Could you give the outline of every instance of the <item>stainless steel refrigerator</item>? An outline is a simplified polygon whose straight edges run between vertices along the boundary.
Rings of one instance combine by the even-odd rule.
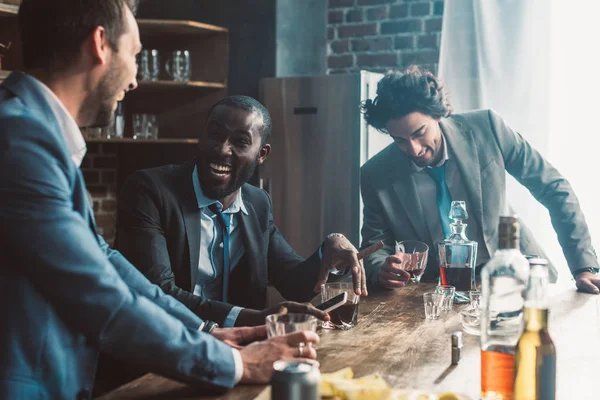
[[[366,124],[359,108],[362,100],[375,98],[377,83],[383,75],[364,71],[358,73],[308,77],[268,78],[260,81],[260,100],[271,113],[273,122],[272,136],[270,140],[272,151],[259,173],[260,185],[272,195],[274,220],[283,235],[299,254],[306,257],[312,254],[330,232],[344,233],[357,248],[360,243],[360,230],[362,223],[362,203],[359,184],[359,169],[370,158],[392,142],[390,137],[377,131]]]

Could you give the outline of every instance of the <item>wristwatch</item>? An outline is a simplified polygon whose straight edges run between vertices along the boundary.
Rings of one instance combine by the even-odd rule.
[[[216,322],[210,321],[207,321],[203,322],[200,328],[200,331],[210,334],[211,334],[213,330],[219,326]]]
[[[581,268],[576,270],[572,272],[573,277],[577,277],[580,274],[586,272],[590,272],[594,274],[598,274],[599,271],[600,273],[600,269],[596,268],[588,267],[584,268]]]

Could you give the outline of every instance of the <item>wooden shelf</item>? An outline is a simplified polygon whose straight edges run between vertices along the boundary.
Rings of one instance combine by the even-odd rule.
[[[17,5],[12,5],[8,4],[0,3],[0,18],[5,17],[16,17],[18,13],[19,6]]]
[[[183,82],[159,80],[160,81],[138,81],[138,88],[132,94],[138,91],[163,91],[186,90],[225,89],[226,85],[223,83],[213,82],[195,81]]]
[[[90,138],[85,138],[86,143],[99,143],[103,144],[106,143],[129,144],[197,144],[198,139],[190,138],[166,138],[150,139],[116,138],[112,139]]]
[[[228,29],[212,25],[194,21],[178,20],[137,19],[137,22],[142,36],[162,36],[166,34],[177,35],[209,35],[228,32]]]

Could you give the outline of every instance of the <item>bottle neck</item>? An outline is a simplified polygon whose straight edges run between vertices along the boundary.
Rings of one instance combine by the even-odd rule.
[[[516,235],[507,235],[499,237],[498,248],[498,249],[502,250],[507,249],[518,249],[520,248],[519,243],[519,237]]]
[[[524,309],[525,330],[534,332],[548,329],[548,310],[546,309],[530,308],[526,306]]]
[[[462,222],[455,222],[450,224],[451,233],[450,234],[450,238],[460,238],[464,240],[468,240],[466,236],[466,230],[467,224],[463,224]]]

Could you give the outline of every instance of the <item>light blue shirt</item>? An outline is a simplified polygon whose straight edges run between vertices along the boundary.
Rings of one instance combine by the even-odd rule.
[[[223,285],[223,236],[221,226],[217,220],[217,215],[207,208],[214,203],[219,210],[223,210],[223,205],[217,200],[206,197],[201,188],[197,173],[197,167],[194,167],[192,179],[201,219],[199,262],[197,268],[192,268],[191,277],[193,283],[193,294],[209,299],[221,301],[223,297],[222,289]],[[230,239],[229,244],[230,264],[230,272],[234,269],[244,254],[245,246],[239,226],[239,221],[235,214],[241,212],[248,216],[247,210],[242,200],[241,190],[240,189],[232,204],[223,213],[225,218],[230,218]],[[242,308],[234,306],[224,322],[224,327],[233,327]]]

